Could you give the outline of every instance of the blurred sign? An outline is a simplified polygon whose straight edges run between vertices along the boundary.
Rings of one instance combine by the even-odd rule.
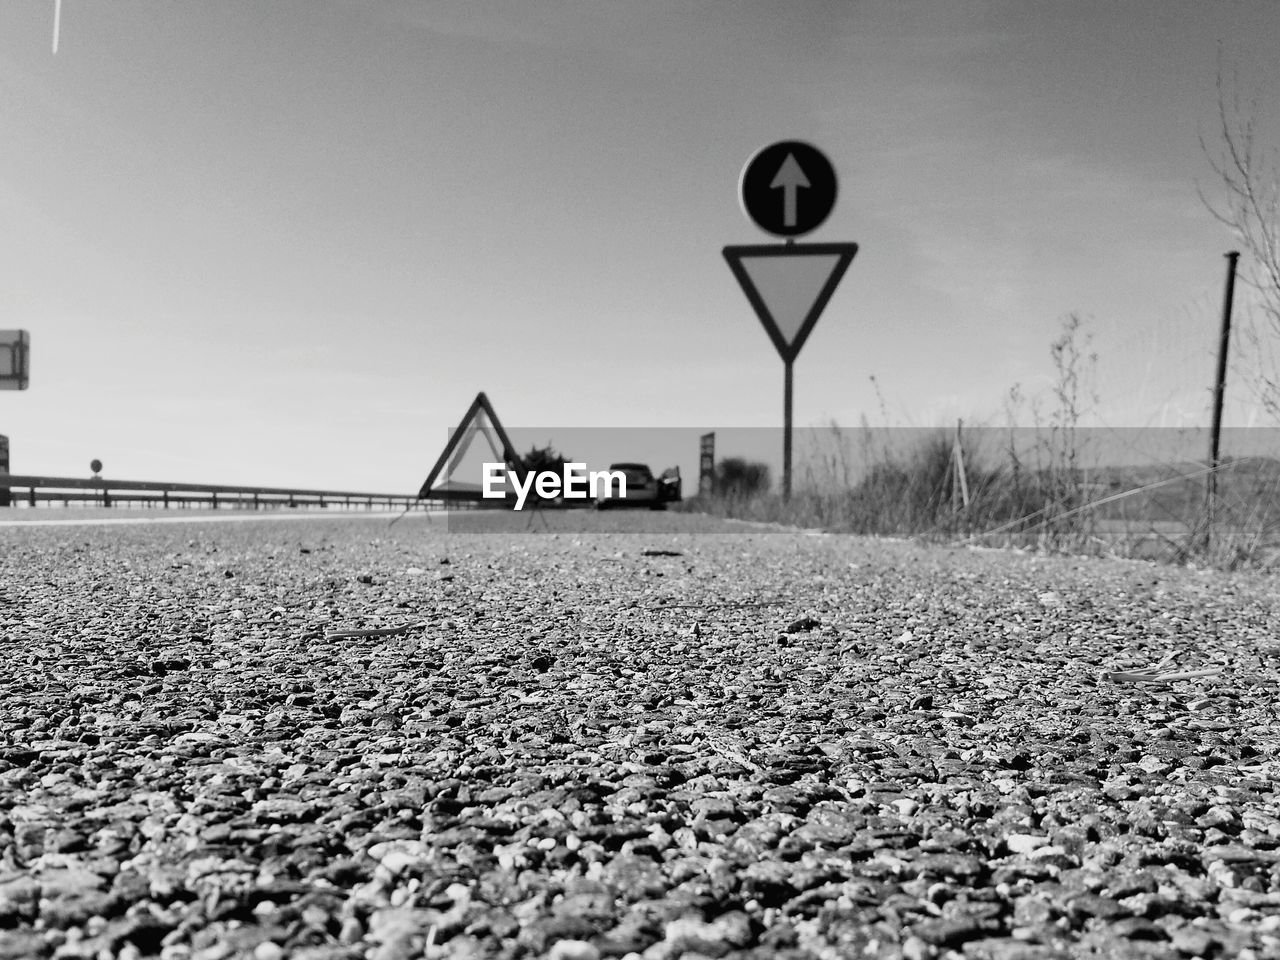
[[[833,166],[821,151],[804,141],[781,141],[762,148],[747,162],[740,177],[739,192],[744,212],[760,228],[776,236],[793,237],[811,232],[825,220],[833,208],[837,192],[837,181]]]
[[[0,389],[14,389],[21,390],[28,388],[30,340],[29,333],[24,330],[0,330]]]
[[[778,352],[788,365],[793,362],[831,297],[858,249],[856,243],[830,243],[741,246],[726,246],[723,255]]]
[[[713,432],[701,436],[700,445],[699,496],[711,496],[714,491],[715,433]]]

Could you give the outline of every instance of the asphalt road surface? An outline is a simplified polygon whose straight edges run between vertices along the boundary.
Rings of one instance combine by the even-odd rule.
[[[614,514],[600,533],[579,532],[584,519],[506,517],[507,532],[472,532],[420,516],[299,521],[0,528],[0,957],[333,958],[491,957],[1210,957],[1280,957],[1280,820],[1276,795],[1280,622],[1275,577],[784,532],[680,514]],[[1176,677],[1162,684],[1134,681],[1145,670]]]

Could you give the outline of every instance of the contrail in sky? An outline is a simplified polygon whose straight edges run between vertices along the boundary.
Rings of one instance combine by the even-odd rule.
[[[57,54],[59,41],[60,25],[61,0],[54,0],[55,7],[54,12],[54,19],[52,45],[52,50],[53,54]]]

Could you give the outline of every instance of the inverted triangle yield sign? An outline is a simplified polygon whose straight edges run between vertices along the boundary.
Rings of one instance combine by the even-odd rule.
[[[498,419],[488,398],[482,391],[476,397],[464,415],[457,429],[453,431],[446,445],[419,491],[418,499],[440,499],[473,500],[481,499],[480,475],[477,471],[476,481],[459,481],[452,477],[478,433],[484,437],[496,461],[504,463],[510,468],[521,468],[523,463]],[[443,487],[438,488],[434,486],[442,471],[446,477]]]
[[[782,358],[788,364],[794,360],[831,297],[858,249],[855,243],[726,246],[723,255]]]

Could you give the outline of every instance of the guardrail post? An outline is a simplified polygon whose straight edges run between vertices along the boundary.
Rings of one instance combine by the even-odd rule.
[[[164,509],[168,510],[170,506],[169,499],[169,493],[167,490],[163,492],[163,499]]]
[[[103,506],[108,507],[112,506],[111,498],[108,490],[104,486],[103,491]]]
[[[211,504],[212,508],[216,510],[218,507],[218,496],[215,490],[212,494]]]
[[[253,508],[255,511],[259,509],[260,505],[259,495],[256,491],[253,495]]]
[[[36,507],[36,489],[34,486],[30,488],[28,501],[30,507]]]

